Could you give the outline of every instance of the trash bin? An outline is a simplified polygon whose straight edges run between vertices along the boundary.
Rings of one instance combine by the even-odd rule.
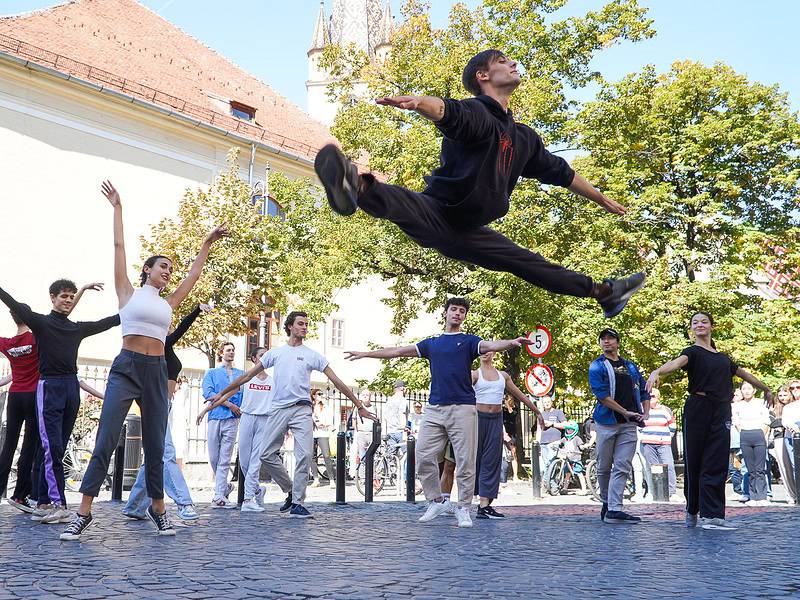
[[[126,416],[127,434],[125,442],[125,447],[123,479],[123,489],[130,490],[135,482],[138,471],[143,461],[142,452],[142,430],[141,417],[131,413]]]

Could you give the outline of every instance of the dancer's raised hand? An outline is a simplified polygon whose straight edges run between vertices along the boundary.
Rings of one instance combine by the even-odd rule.
[[[374,101],[379,105],[390,106],[407,110],[416,110],[419,108],[422,98],[417,96],[394,96],[392,97],[386,97],[378,98]]]
[[[221,225],[216,227],[207,235],[206,240],[209,244],[212,244],[218,240],[224,237],[228,237],[230,234],[228,229],[226,225]]]
[[[101,188],[102,193],[108,200],[113,207],[121,206],[121,199],[119,194],[109,180],[107,180],[102,183]]]

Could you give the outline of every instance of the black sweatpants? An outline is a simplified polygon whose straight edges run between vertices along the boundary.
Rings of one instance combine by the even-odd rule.
[[[22,500],[31,494],[32,482],[32,467],[40,444],[38,420],[36,406],[36,392],[9,392],[7,400],[6,425],[6,435],[0,457],[0,499],[5,495],[9,476],[15,451],[17,447],[23,423],[25,427],[25,431],[17,465],[17,479],[14,491],[11,498]]]
[[[50,503],[66,506],[64,469],[63,462],[64,453],[73,429],[80,404],[80,390],[76,374],[60,377],[50,377],[40,380],[37,389],[37,409],[42,450],[42,462],[39,482],[38,499],[40,504]]]
[[[151,499],[163,499],[163,458],[169,407],[166,362],[164,356],[150,356],[123,349],[112,364],[104,396],[97,436],[93,453],[80,487],[80,493],[96,498],[106,477],[111,456],[117,446],[123,424],[133,401],[137,401],[141,413],[142,435],[147,492]]]
[[[363,175],[364,181],[369,183],[367,191],[358,198],[359,207],[372,216],[392,221],[408,236],[423,247],[435,249],[444,256],[492,270],[510,273],[534,285],[555,293],[588,298],[593,291],[593,279],[550,262],[539,254],[519,246],[501,234],[485,226],[469,228],[461,226],[457,227],[450,223],[441,204],[435,198],[400,187],[379,182],[369,175]]]
[[[478,437],[476,463],[475,494],[488,499],[496,499],[498,495],[501,476],[501,466],[503,450],[503,412],[493,413],[478,411]]]
[[[686,434],[684,491],[686,498],[686,510],[690,514],[706,518],[725,518],[725,482],[727,477],[730,446],[731,403],[712,399],[707,397],[692,395],[687,399],[684,410],[684,426]]]
[[[740,434],[740,447],[750,478],[750,498],[755,501],[767,500],[767,476],[767,445],[763,430],[756,430],[743,430]]]

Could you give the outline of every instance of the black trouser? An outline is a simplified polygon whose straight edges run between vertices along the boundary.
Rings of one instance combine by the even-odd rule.
[[[767,449],[766,440],[763,431],[759,429],[757,430],[745,430],[740,432],[740,444],[741,450],[750,478],[749,482],[750,490],[750,498],[755,501],[763,500],[767,500]]]
[[[475,494],[490,500],[497,498],[501,479],[501,467],[503,451],[503,431],[502,412],[491,413],[478,410],[478,437],[476,463]]]
[[[133,401],[137,401],[141,410],[142,437],[147,491],[150,498],[157,500],[163,499],[163,458],[169,407],[167,384],[167,368],[164,356],[150,356],[123,349],[113,362],[109,375],[102,407],[95,447],[80,488],[81,494],[96,497],[106,477],[111,456],[117,446],[124,421]]]
[[[684,410],[684,426],[686,434],[684,491],[686,498],[686,510],[690,514],[706,518],[725,518],[725,483],[727,476],[730,445],[731,402],[715,400],[707,397],[693,395],[688,397]]]
[[[444,256],[462,261],[495,271],[508,272],[534,285],[555,293],[581,297],[589,297],[593,290],[593,281],[590,277],[568,270],[561,266],[550,262],[540,255],[517,245],[501,234],[485,226],[467,228],[450,224],[441,204],[434,198],[404,188],[375,181],[372,176],[364,175],[365,181],[370,182],[367,191],[358,198],[359,207],[370,215],[393,222],[408,236],[423,247],[435,249]]]
[[[0,499],[5,494],[15,451],[17,447],[23,423],[26,427],[17,465],[17,479],[12,499],[24,500],[31,493],[32,483],[32,466],[40,444],[38,421],[36,407],[36,392],[9,392],[7,400],[6,425],[6,435],[0,457]]]
[[[71,435],[80,405],[80,390],[76,374],[60,377],[50,377],[40,380],[37,389],[37,409],[41,446],[37,459],[40,469],[37,497],[40,505],[50,503],[66,506],[64,468],[63,461],[65,450]]]

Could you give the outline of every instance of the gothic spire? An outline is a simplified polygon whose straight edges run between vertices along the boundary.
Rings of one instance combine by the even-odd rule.
[[[329,43],[330,39],[324,7],[324,0],[320,0],[320,6],[309,51],[318,50],[322,49]]]

